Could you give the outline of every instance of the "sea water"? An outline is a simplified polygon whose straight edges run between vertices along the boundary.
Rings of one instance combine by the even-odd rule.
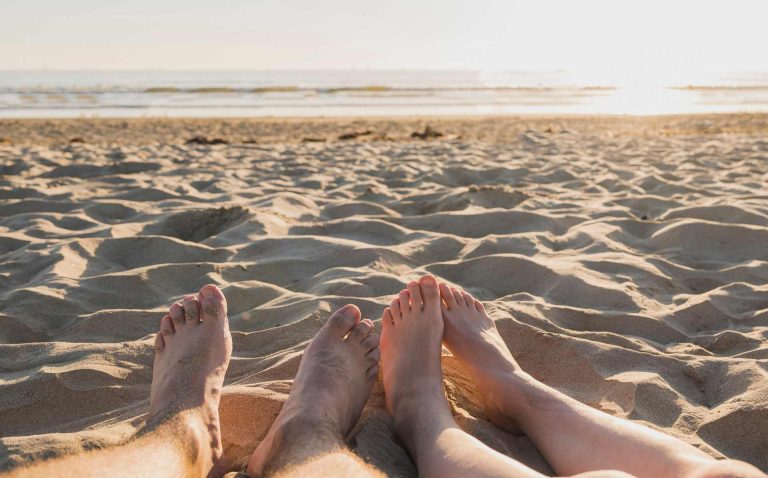
[[[620,82],[590,78],[565,71],[508,71],[504,72],[454,71],[335,70],[326,71],[0,71],[0,117],[268,117],[482,115],[537,114],[660,114],[723,112],[768,112],[768,72],[715,73],[687,81],[679,79],[665,83]]]

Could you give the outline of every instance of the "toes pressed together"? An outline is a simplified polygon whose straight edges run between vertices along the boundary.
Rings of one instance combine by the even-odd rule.
[[[255,474],[271,468],[270,461],[282,451],[287,456],[286,448],[295,445],[278,438],[286,436],[280,429],[289,430],[298,413],[313,424],[329,421],[325,429],[338,431],[339,438],[343,438],[357,422],[381,367],[385,367],[385,376],[396,380],[399,392],[389,389],[385,393],[405,397],[409,395],[408,384],[420,382],[411,378],[420,376],[437,384],[433,389],[440,392],[440,351],[443,332],[443,311],[476,304],[472,296],[447,287],[430,275],[408,283],[382,313],[382,337],[370,319],[363,318],[358,307],[349,303],[332,314],[305,350],[288,399],[270,432],[250,459],[248,469]],[[215,373],[221,384],[229,359],[231,345],[226,316],[226,299],[216,286],[205,286],[196,294],[186,296],[172,305],[162,318],[155,342],[155,373],[150,408],[156,413],[180,407],[169,407],[168,403],[179,400],[175,389],[190,382],[188,377],[196,377],[200,390],[206,383],[206,375],[196,375],[182,368],[195,362],[184,356],[210,356],[210,350],[221,349],[221,353],[212,353],[205,374]],[[219,394],[183,406],[188,409],[194,407],[217,408]],[[220,449],[213,451],[214,459],[220,455]],[[386,340],[390,344],[386,352],[383,344]]]
[[[691,446],[592,409],[535,380],[520,368],[483,304],[467,292],[437,281],[431,274],[414,281],[410,281],[384,309],[381,318],[381,336],[355,305],[347,304],[332,314],[306,347],[287,398],[268,431],[248,460],[247,471],[252,476],[262,476],[312,461],[322,455],[340,455],[360,417],[381,370],[386,410],[392,415],[394,430],[424,476],[541,476],[520,463],[485,446],[458,427],[446,396],[441,358],[443,345],[468,372],[478,389],[487,416],[493,424],[510,433],[528,435],[560,476],[585,469],[617,469],[636,458],[639,449],[653,459],[643,460],[637,470],[643,473],[648,462],[660,469],[700,465],[706,457]],[[168,416],[184,412],[199,432],[195,451],[205,469],[219,470],[223,454],[218,411],[225,373],[233,350],[224,297],[219,289],[211,284],[173,304],[160,321],[150,397],[150,418],[161,425]],[[591,457],[591,441],[575,452],[570,448],[580,445],[584,432],[615,452]],[[552,447],[564,445],[575,466]],[[667,448],[675,448],[680,459],[668,460]],[[538,410],[529,404],[542,402],[549,405]],[[605,456],[624,455],[606,464]],[[756,476],[750,467],[743,476]],[[367,471],[366,465],[360,462],[360,470]],[[573,439],[562,440],[563,432]],[[646,476],[667,476],[660,472]],[[614,437],[622,436],[623,446]]]
[[[444,283],[437,283],[432,276],[424,276],[422,281],[427,283],[426,287],[419,282],[410,282],[389,304],[382,312],[382,324],[390,324],[396,322],[414,311],[420,311],[437,303],[443,312],[457,309],[481,312],[485,311],[482,303],[467,292],[451,287]]]
[[[187,324],[200,324],[205,319],[212,320],[226,318],[226,311],[222,312],[220,303],[224,300],[223,294],[216,286],[208,285],[203,287],[197,295],[188,295],[178,302],[171,305],[166,315],[161,318],[159,331],[155,340],[155,347],[156,351],[162,351],[175,334]]]
[[[379,345],[379,336],[374,331],[374,326],[372,321],[368,319],[363,319],[355,325],[346,337],[345,341],[353,346],[359,346],[366,358],[366,377],[371,378],[376,376],[378,372],[378,364],[380,356]]]
[[[335,440],[340,444],[358,421],[382,366],[387,409],[402,427],[417,420],[421,409],[419,403],[430,403],[450,420],[450,413],[443,393],[440,360],[445,312],[483,308],[469,295],[441,284],[431,275],[409,283],[382,313],[382,335],[380,339],[372,320],[364,319],[356,306],[349,304],[333,313],[305,349],[288,398],[267,434],[249,459],[247,470],[254,476],[295,464],[306,453],[321,445],[311,440]],[[231,342],[226,315],[226,299],[216,286],[204,286],[196,295],[188,295],[172,305],[161,320],[155,344],[156,353],[150,404],[150,416],[157,417],[180,410],[194,411],[210,438],[200,448],[212,465],[217,467],[222,455],[217,408],[231,351]],[[327,433],[318,439],[304,433],[294,434],[291,430],[304,430],[311,425],[317,432]],[[206,362],[200,370],[192,370],[201,359]]]
[[[468,293],[442,283],[438,283],[431,275],[422,277],[419,281],[411,281],[399,293],[384,310],[381,317],[383,326],[393,325],[402,320],[433,307],[442,312],[460,309],[471,309],[484,312],[482,304]],[[209,285],[202,288],[197,295],[189,295],[171,305],[167,313],[162,317],[158,333],[155,340],[155,349],[161,353],[173,339],[174,335],[189,325],[193,327],[202,323],[205,319],[212,320],[222,316],[215,303],[205,298],[209,295],[224,297],[215,286]],[[328,330],[348,344],[359,347],[367,360],[366,376],[373,377],[378,373],[381,352],[379,348],[380,338],[376,331],[374,324],[370,319],[361,319],[360,310],[355,306],[350,304],[341,308],[330,317],[326,326]],[[427,315],[434,318],[434,314]]]

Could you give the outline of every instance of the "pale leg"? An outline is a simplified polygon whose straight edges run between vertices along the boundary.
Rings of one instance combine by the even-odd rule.
[[[497,332],[494,322],[485,312],[483,305],[469,294],[440,284],[445,325],[444,339],[447,346],[458,360],[470,371],[483,397],[488,415],[497,426],[508,429],[523,429],[558,474],[569,475],[596,470],[612,469],[626,472],[639,477],[657,478],[691,476],[754,477],[765,476],[751,465],[737,461],[719,462],[692,446],[678,439],[639,424],[613,416],[585,405],[537,381],[521,370]]]
[[[443,325],[438,287],[433,276],[425,276],[417,283],[412,281],[383,313],[382,320],[382,364],[387,407],[394,418],[396,432],[416,463],[421,477],[539,477],[543,475],[504,455],[493,450],[459,428],[451,415],[442,387],[442,373],[440,360]]]

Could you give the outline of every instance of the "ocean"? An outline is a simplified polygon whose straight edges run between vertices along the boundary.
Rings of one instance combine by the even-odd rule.
[[[768,112],[768,72],[713,73],[685,81],[644,83],[601,81],[565,71],[532,72],[335,70],[326,71],[0,71],[0,117],[11,118],[36,117],[266,117],[483,115],[536,114],[665,114],[721,112]]]

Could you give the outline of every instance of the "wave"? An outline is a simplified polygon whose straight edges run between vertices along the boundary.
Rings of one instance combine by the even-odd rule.
[[[376,85],[324,87],[286,85],[277,85],[273,86],[245,87],[211,86],[186,87],[172,86],[130,87],[118,86],[66,87],[47,87],[43,86],[27,87],[12,87],[0,88],[0,94],[39,95],[73,94],[82,95],[121,94],[270,94],[276,93],[301,94],[379,94],[402,93],[424,94],[444,92],[491,93],[530,93],[534,94],[551,93],[610,92],[621,88],[610,86],[474,86],[469,87],[457,86],[444,86],[404,87]]]
[[[116,85],[97,86],[83,87],[58,87],[44,86],[0,87],[0,94],[35,95],[93,95],[116,94],[151,94],[155,95],[196,94],[313,94],[331,95],[338,94],[364,95],[462,93],[513,94],[563,94],[608,93],[625,89],[621,86],[592,85],[578,86],[545,85],[535,86],[398,86],[376,85],[344,86],[312,86],[282,85],[238,87],[220,85],[187,87],[175,86],[166,86],[132,87]],[[660,90],[733,93],[768,92],[768,84],[751,84],[749,85],[690,85],[659,87]]]
[[[735,92],[768,91],[768,84],[755,84],[753,85],[691,85],[670,87],[670,89],[677,90],[697,91],[712,92],[716,92],[720,91],[725,92]]]
[[[149,103],[96,103],[91,101],[80,103],[69,102],[53,103],[29,103],[12,105],[0,104],[0,110],[15,110],[21,108],[31,110],[88,110],[111,109],[143,109],[160,108],[172,110],[193,110],[204,108],[222,110],[251,109],[255,110],[262,109],[285,108],[285,109],[298,108],[320,110],[324,108],[351,108],[355,109],[398,106],[385,101],[360,103],[343,101],[326,104],[315,104],[298,101],[278,104],[250,103],[242,103],[236,104],[220,103],[187,104],[181,103],[157,105]],[[575,100],[548,98],[528,98],[519,100],[494,102],[494,106],[535,106],[558,105],[575,105],[579,102]],[[438,108],[463,107],[469,107],[477,105],[476,101],[469,99],[465,101],[417,102],[408,102],[407,106],[412,107]]]
[[[316,86],[279,85],[246,87],[218,86],[196,86],[192,87],[170,86],[130,87],[116,85],[106,86],[83,87],[50,87],[46,86],[0,87],[0,94],[35,95],[93,95],[116,94],[145,94],[160,95],[193,94],[197,95],[212,94],[255,94],[259,95],[276,94],[327,95],[421,95],[447,93],[525,94],[597,94],[614,92],[626,88],[619,86],[591,85],[581,86],[549,86],[545,85],[535,86],[411,86],[407,87],[380,85],[342,86]],[[692,85],[660,87],[660,90],[688,91],[708,93],[735,93],[768,92],[768,84],[752,84],[750,85]]]

